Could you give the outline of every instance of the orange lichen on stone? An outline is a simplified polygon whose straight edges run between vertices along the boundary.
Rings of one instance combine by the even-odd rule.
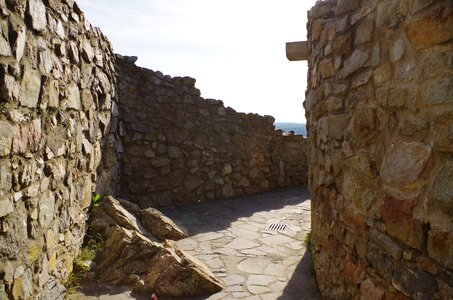
[[[421,48],[426,46],[439,44],[447,41],[453,38],[453,9],[440,9],[434,14],[430,15],[426,15],[415,21],[410,23],[406,26],[406,30],[409,40],[414,44],[416,48]]]

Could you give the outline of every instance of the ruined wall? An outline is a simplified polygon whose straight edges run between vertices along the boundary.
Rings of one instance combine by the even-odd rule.
[[[61,299],[64,289],[61,285],[72,270],[72,261],[80,246],[85,232],[86,211],[90,204],[92,192],[115,193],[118,168],[116,129],[117,106],[114,101],[115,93],[114,57],[110,44],[98,29],[93,29],[72,0],[59,1],[23,0],[0,0],[0,246],[0,299],[28,299],[32,296],[47,299]]]
[[[124,156],[124,175],[122,179],[122,195],[144,206],[161,206],[188,203],[260,192],[271,188],[302,184],[306,182],[306,168],[305,139],[301,136],[283,136],[281,131],[273,130],[274,118],[249,114],[237,113],[233,109],[224,107],[222,101],[200,98],[200,92],[195,86],[195,78],[165,76],[161,73],[137,67],[131,59],[118,59],[120,109],[123,120],[125,151]]]
[[[320,1],[309,13],[308,38],[311,55],[309,62],[309,83],[305,105],[307,113],[310,146],[309,153],[309,179],[312,196],[312,217],[314,260],[319,287],[324,297],[328,299],[376,299],[401,299],[405,296],[416,299],[451,299],[453,295],[453,30],[453,4],[451,0],[428,1],[410,0],[392,1],[361,0]]]

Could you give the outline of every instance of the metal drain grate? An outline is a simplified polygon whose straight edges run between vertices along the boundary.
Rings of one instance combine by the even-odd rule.
[[[286,224],[282,223],[271,223],[267,226],[266,230],[271,231],[282,231],[286,230],[287,226]]]

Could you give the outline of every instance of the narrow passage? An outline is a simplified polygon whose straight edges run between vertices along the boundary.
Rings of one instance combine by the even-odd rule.
[[[311,271],[311,258],[304,242],[311,225],[309,193],[306,188],[294,188],[229,199],[219,200],[208,203],[162,210],[165,214],[182,225],[188,230],[190,237],[177,242],[179,247],[206,264],[218,278],[224,281],[226,288],[221,292],[212,296],[198,298],[213,300],[223,299],[286,300],[318,299],[316,284]]]
[[[312,269],[312,260],[305,243],[306,237],[311,228],[309,191],[305,188],[291,188],[241,197],[218,200],[207,203],[162,209],[162,212],[187,229],[190,237],[176,242],[180,248],[204,263],[212,270],[215,275],[225,283],[225,289],[215,295],[185,298],[177,298],[177,300],[218,300],[237,299],[260,300],[287,300],[320,299]],[[150,295],[135,295],[126,288],[102,288],[97,286],[89,292],[72,295],[71,300],[109,300],[150,299]],[[169,300],[171,299],[159,297],[159,300]]]

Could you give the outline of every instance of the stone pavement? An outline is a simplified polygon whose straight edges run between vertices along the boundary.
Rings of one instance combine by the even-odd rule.
[[[289,300],[318,299],[317,287],[311,271],[311,259],[304,243],[305,236],[310,230],[310,203],[308,190],[304,188],[293,188],[247,196],[213,201],[213,202],[173,208],[162,209],[162,212],[187,229],[190,237],[176,242],[179,247],[206,264],[218,278],[225,282],[225,289],[221,292],[210,296],[190,298],[190,300],[246,299],[255,300]],[[98,291],[94,297],[87,298],[80,295],[73,296],[72,299],[149,299],[149,296],[132,296],[129,291],[117,290]]]

